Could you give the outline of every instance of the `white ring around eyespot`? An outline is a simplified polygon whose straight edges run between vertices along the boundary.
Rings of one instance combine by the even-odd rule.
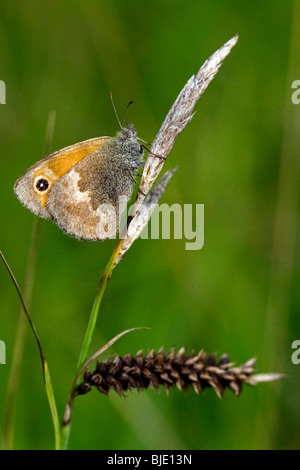
[[[50,184],[49,180],[46,176],[41,175],[37,177],[36,177],[34,181],[34,189],[38,194],[42,194],[42,193],[46,194],[46,193],[49,189],[50,188]],[[48,183],[48,188],[42,191],[38,190],[38,188],[36,186],[37,182],[42,179],[43,179],[47,181]]]
[[[43,173],[38,175],[34,180],[34,184],[33,185],[34,189],[37,193],[38,194],[46,194],[49,190],[51,186],[52,188],[52,183],[55,177],[55,175],[51,169],[45,167],[43,170]],[[36,188],[36,184],[39,179],[45,179],[47,180],[49,185],[46,191],[40,191]]]

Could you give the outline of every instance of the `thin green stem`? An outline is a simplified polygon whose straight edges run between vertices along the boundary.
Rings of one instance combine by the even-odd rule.
[[[110,259],[105,268],[100,280],[92,308],[80,355],[77,366],[77,372],[79,372],[86,361],[89,349],[96,324],[100,307],[108,281],[110,277],[117,257],[123,242],[121,237],[114,250]],[[67,406],[67,412],[70,416],[64,418],[61,431],[61,437],[62,449],[67,450],[71,428],[71,417],[73,400],[70,400]]]
[[[8,272],[13,282],[21,302],[22,308],[31,328],[37,343],[39,351],[42,364],[43,374],[46,392],[49,404],[53,422],[55,434],[55,448],[58,449],[60,448],[60,429],[57,410],[53,389],[49,371],[48,366],[42,346],[36,329],[31,319],[27,309],[20,289],[16,279],[11,269],[2,252],[0,250],[0,256],[5,265]]]
[[[49,405],[53,423],[54,428],[55,444],[55,450],[61,450],[61,445],[60,424],[58,414],[55,397],[51,378],[49,370],[48,365],[45,359],[44,360],[43,366],[44,378],[45,386]]]
[[[109,262],[108,262],[102,275],[100,281],[90,315],[89,321],[83,343],[77,367],[79,371],[85,362],[87,357],[93,334],[97,320],[100,307],[107,284],[109,278],[110,278],[113,267],[116,259],[120,250],[123,241],[124,240],[120,239],[114,250]]]
[[[5,450],[9,450],[13,448],[14,434],[14,420],[16,408],[16,399],[20,377],[21,366],[23,355],[28,323],[23,311],[22,305],[20,308],[13,350],[6,394],[4,421],[3,426],[2,449]],[[40,219],[35,218],[32,233],[24,282],[23,293],[24,302],[30,309],[34,280],[37,252],[40,224]]]
[[[18,389],[21,368],[28,323],[23,311],[23,307],[21,306],[19,312],[10,369],[6,394],[3,428],[3,434],[1,446],[3,450],[8,450],[13,448],[14,436],[14,420],[16,409],[16,400]],[[33,290],[40,229],[40,219],[35,216],[32,232],[25,273],[22,298],[29,311],[30,309]],[[45,154],[49,153],[53,136],[55,121],[55,112],[50,110],[47,124],[45,142]]]

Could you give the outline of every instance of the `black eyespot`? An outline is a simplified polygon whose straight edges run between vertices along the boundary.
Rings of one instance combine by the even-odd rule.
[[[43,178],[41,178],[36,182],[36,186],[37,190],[41,192],[47,190],[49,186],[49,184],[47,180]]]

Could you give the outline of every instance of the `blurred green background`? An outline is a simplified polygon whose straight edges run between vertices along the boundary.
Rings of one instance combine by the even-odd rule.
[[[198,397],[191,389],[186,394],[175,390],[168,395],[149,390],[141,394],[134,392],[123,401],[113,393],[108,399],[95,390],[75,401],[70,449],[295,449],[300,447],[299,365],[291,364],[292,341],[299,338],[299,285],[300,279],[298,238],[299,160],[299,108],[291,102],[291,82],[300,78],[299,42],[300,18],[299,2],[290,0],[239,2],[231,0],[199,1],[156,0],[149,2],[112,0],[0,1],[0,79],[6,82],[6,104],[0,106],[1,164],[1,219],[0,246],[22,287],[24,278],[34,218],[17,200],[12,189],[15,181],[28,167],[44,156],[45,134],[49,110],[56,109],[56,123],[51,151],[97,136],[115,134],[118,128],[109,98],[111,90],[120,115],[130,99],[135,101],[126,118],[137,126],[139,136],[148,141],[152,140],[181,88],[211,54],[239,31],[238,43],[196,106],[197,114],[178,139],[164,169],[180,165],[161,202],[205,205],[205,244],[201,251],[185,251],[185,240],[137,240],[115,271],[106,290],[91,350],[93,352],[122,330],[138,326],[151,327],[125,336],[106,353],[105,357],[143,350],[176,347],[228,354],[239,365],[255,355],[260,372],[283,372],[289,376],[283,381],[245,388],[239,399],[228,391],[220,401],[210,389]],[[30,311],[47,356],[61,419],[72,381],[90,311],[101,273],[115,245],[115,240],[96,243],[80,242],[65,235],[52,223],[43,220],[37,247],[37,265]],[[53,449],[53,429],[43,384],[40,360],[32,332],[28,330],[23,358],[15,419],[15,449]],[[3,264],[0,269],[0,339],[6,342],[7,365],[0,365],[0,429],[2,433],[6,391],[20,303]]]

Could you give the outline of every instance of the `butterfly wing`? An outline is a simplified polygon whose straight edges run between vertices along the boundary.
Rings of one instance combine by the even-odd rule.
[[[131,195],[133,185],[128,163],[117,149],[113,137],[105,145],[99,148],[76,164],[62,177],[56,182],[50,194],[47,206],[49,212],[58,226],[69,235],[86,240],[103,240],[109,238],[115,238],[119,230],[119,216],[125,207]]]
[[[47,205],[50,195],[55,184],[75,165],[90,154],[99,149],[106,143],[109,137],[100,137],[87,140],[65,148],[49,155],[29,168],[17,181],[14,186],[15,193],[22,204],[34,213],[46,219],[52,219],[53,217],[49,211]]]

